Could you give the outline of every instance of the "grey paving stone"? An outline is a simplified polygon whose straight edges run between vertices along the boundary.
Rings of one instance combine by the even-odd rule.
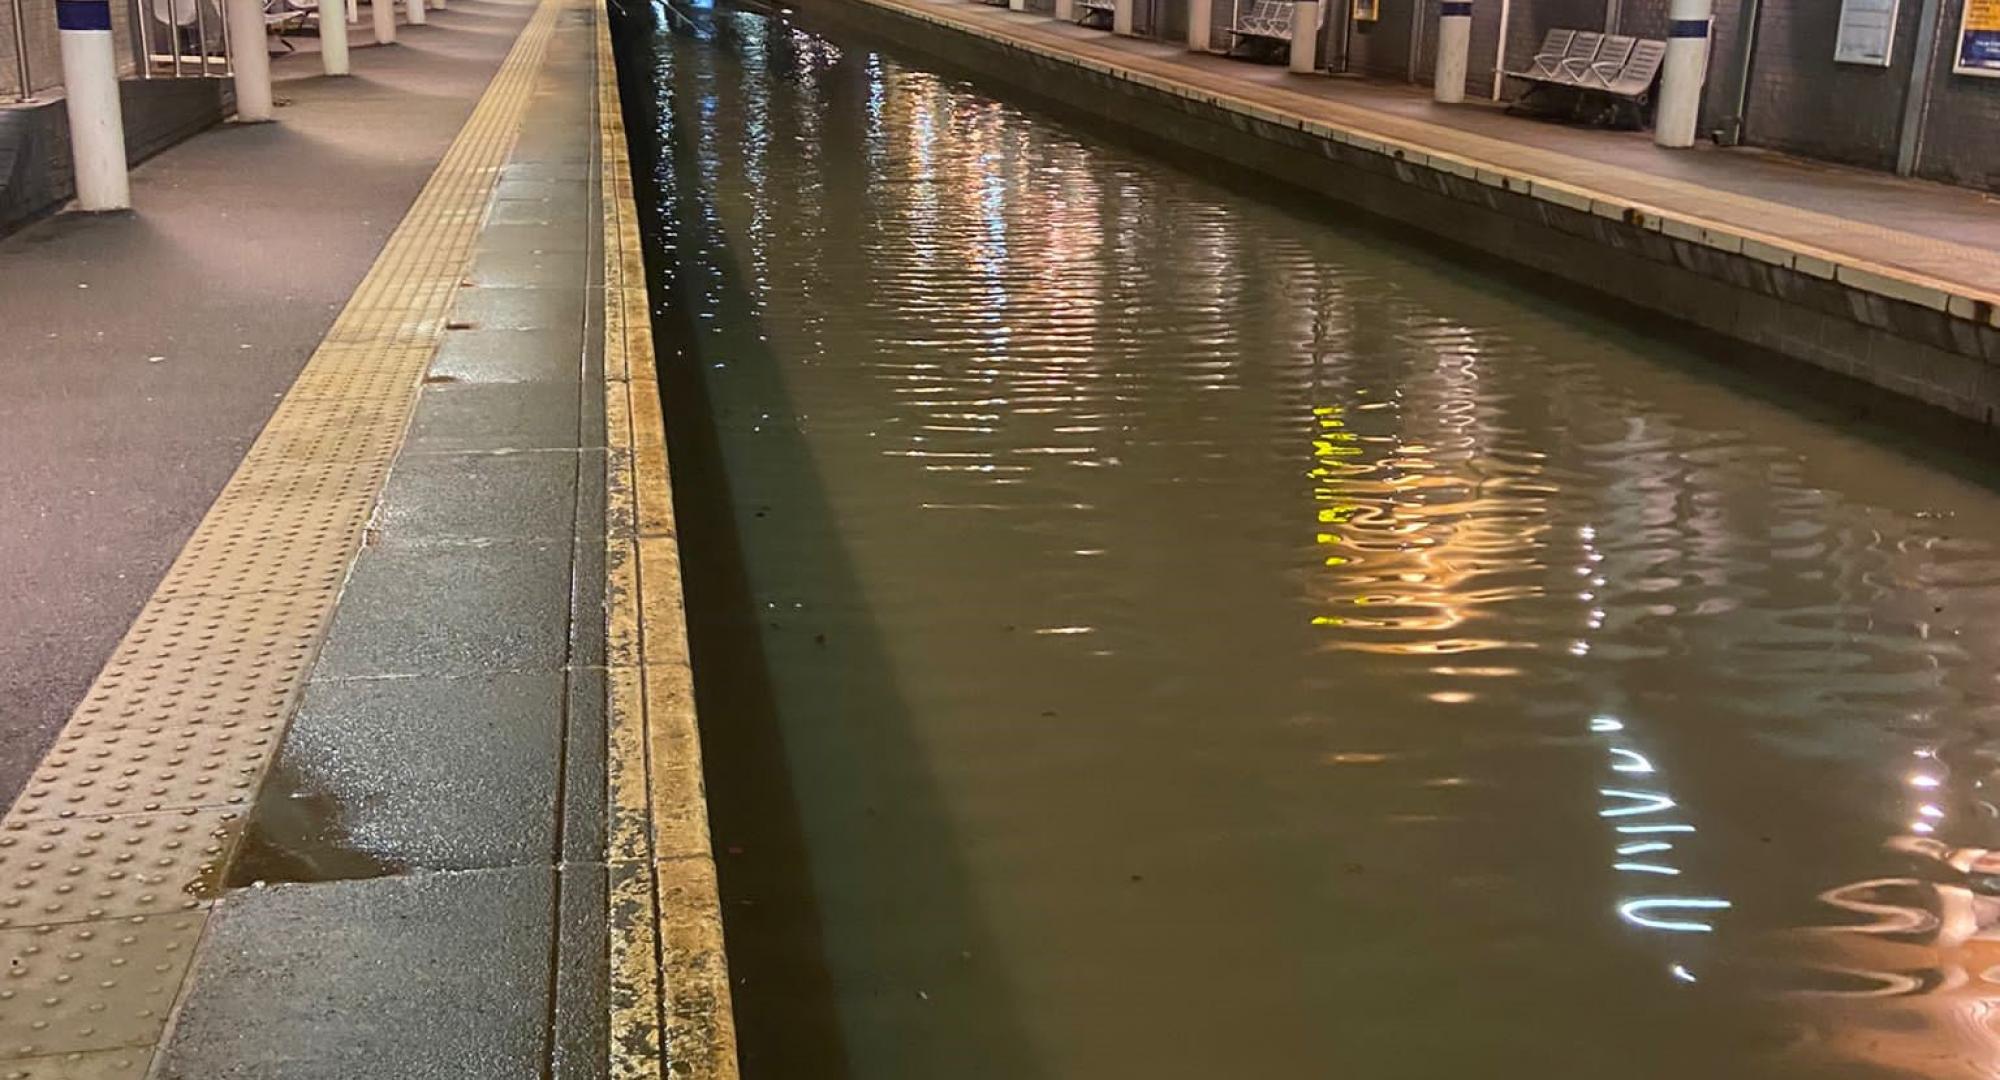
[[[386,539],[402,541],[520,538],[566,539],[573,534],[578,503],[579,451],[531,451],[494,453],[403,454],[394,466],[376,512],[376,521]],[[593,512],[601,522],[603,514],[600,495]],[[598,470],[602,470],[602,454],[594,454]]]
[[[586,449],[578,452],[577,496],[574,521],[576,536],[597,540],[606,534],[607,497],[605,468],[608,451],[601,449]]]
[[[562,868],[556,982],[552,1074],[554,1080],[602,1080],[609,1041],[608,957],[606,948],[607,878],[605,866],[600,861]]]
[[[475,251],[467,277],[474,285],[483,287],[544,286],[572,286],[582,276],[584,255],[579,247],[568,250],[493,248]]]
[[[580,376],[583,352],[580,327],[533,330],[502,329],[453,331],[445,335],[428,373],[433,385],[532,382],[577,382]]]
[[[528,223],[524,224],[490,224],[482,229],[474,244],[474,253],[515,251],[520,252],[567,252],[582,253],[592,245],[588,230],[561,227],[547,224]]]
[[[587,222],[588,212],[584,206],[560,197],[566,182],[523,181],[518,184],[543,183],[540,195],[533,197],[518,197],[495,200],[489,215],[489,221],[504,224],[533,223],[554,223],[581,229]]]
[[[363,550],[342,596],[315,671],[316,679],[390,675],[444,675],[499,671],[551,671],[565,662],[572,544],[567,541],[493,541],[469,544],[404,544],[386,540]]]
[[[607,801],[606,674],[601,667],[577,667],[568,672],[564,770],[561,852],[564,862],[590,862],[605,859],[605,810]]]
[[[556,852],[557,777],[565,718],[566,677],[559,672],[323,681],[310,684],[250,822],[265,880],[313,880],[315,867],[351,866],[357,853],[386,868],[462,869],[549,863]]]
[[[554,875],[548,867],[439,872],[358,881],[237,890],[221,901],[198,960],[191,987],[154,1074],[160,1080],[356,1080],[365,1076],[406,1080],[533,1080],[543,1075]]]
[[[548,198],[557,190],[567,185],[570,181],[535,178],[516,178],[503,176],[496,185],[493,198],[496,202],[521,200],[538,201]],[[489,227],[494,219],[489,219]]]
[[[516,160],[502,169],[502,181],[521,179],[584,181],[592,176],[593,168],[589,161],[520,161]]]
[[[525,449],[572,449],[578,445],[580,389],[574,383],[533,383],[434,385],[427,387],[418,402],[415,419],[405,452],[520,450]]]
[[[585,290],[582,286],[521,287],[496,285],[459,288],[454,299],[452,319],[476,329],[577,329],[583,325]],[[575,218],[580,223],[583,217],[580,211]]]

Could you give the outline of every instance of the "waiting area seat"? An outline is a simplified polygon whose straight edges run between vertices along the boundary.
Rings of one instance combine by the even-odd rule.
[[[1525,68],[1507,71],[1507,75],[1530,83],[1528,90],[1509,107],[1545,112],[1560,111],[1574,118],[1643,126],[1666,50],[1665,41],[1571,29],[1551,29]]]
[[[1102,26],[1109,27],[1115,18],[1115,0],[1077,0],[1075,7],[1077,23],[1082,24],[1087,23],[1094,19],[1102,19]]]
[[[1238,14],[1229,32],[1237,39],[1258,39],[1290,43],[1293,35],[1292,4],[1286,0],[1254,0],[1249,9]]]

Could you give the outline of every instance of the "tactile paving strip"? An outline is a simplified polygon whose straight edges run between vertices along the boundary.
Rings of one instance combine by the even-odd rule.
[[[240,828],[242,814],[224,809],[120,816],[77,821],[12,821],[0,826],[0,880],[7,888],[0,900],[0,929],[189,910],[199,907],[198,886],[214,878],[226,849]]]
[[[542,0],[467,122],[397,230],[0,824],[0,1077],[28,1080],[144,1076],[206,924],[209,890],[220,876],[293,709],[409,419],[502,165],[510,153],[562,2]]]
[[[204,924],[200,913],[168,916],[141,916],[0,931],[0,1056],[0,1060],[145,1045],[157,1039]]]

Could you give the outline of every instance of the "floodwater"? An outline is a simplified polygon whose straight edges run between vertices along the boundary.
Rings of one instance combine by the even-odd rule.
[[[729,9],[653,13],[663,28],[626,43],[627,94],[637,119],[708,774],[746,1074],[761,1078],[1147,1077],[1539,1078],[2000,1077],[2000,852],[2000,681],[2000,498],[1975,464],[1952,467],[1727,370],[1732,358],[1592,313],[1302,202],[1256,198],[1026,108],[908,57],[789,18]]]

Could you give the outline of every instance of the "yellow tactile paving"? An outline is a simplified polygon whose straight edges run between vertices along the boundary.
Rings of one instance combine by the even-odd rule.
[[[600,7],[598,53],[604,255],[604,346],[608,456],[607,640],[610,744],[610,920],[611,1032],[608,1075],[618,1080],[673,1078],[733,1080],[738,1068],[718,894],[704,793],[663,420],[655,373],[646,279],[607,23]]]
[[[0,824],[0,1077],[33,1080],[140,1077],[146,1072],[207,920],[207,890],[240,835],[242,817],[277,747],[395,454],[502,165],[510,152],[561,3],[543,0],[437,169],[267,425]]]

